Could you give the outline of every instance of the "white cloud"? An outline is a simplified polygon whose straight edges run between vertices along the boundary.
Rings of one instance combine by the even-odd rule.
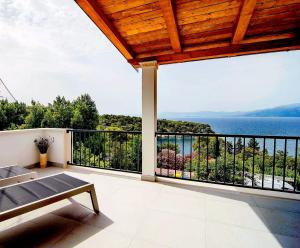
[[[59,94],[72,98],[87,92],[93,96],[101,112],[135,113],[140,111],[139,99],[131,94],[139,95],[138,76],[106,38],[82,11],[73,0],[39,0],[20,0],[6,1],[0,3],[0,74],[17,98],[22,101],[28,102],[32,99],[36,99],[43,103],[51,102],[55,96]],[[121,99],[123,104],[118,104]]]

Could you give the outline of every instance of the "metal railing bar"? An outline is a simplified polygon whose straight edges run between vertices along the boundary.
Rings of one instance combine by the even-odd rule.
[[[295,192],[297,184],[297,178],[296,180],[297,174],[297,169],[298,165],[297,167],[298,163],[297,159],[298,157],[298,139],[296,140],[295,149],[295,155],[294,170],[294,192]]]
[[[274,139],[273,156],[272,171],[272,189],[274,189],[274,184],[275,170],[276,154],[276,139]]]
[[[222,137],[228,137],[235,138],[233,137],[240,138],[253,138],[260,139],[258,138],[277,139],[299,139],[299,137],[297,136],[283,136],[265,135],[250,135],[232,134],[214,133],[192,133],[188,132],[184,133],[180,132],[156,132],[156,135],[176,135],[174,134],[178,135],[183,136],[181,135],[187,136],[194,135],[192,136],[213,137],[217,137],[215,136]]]

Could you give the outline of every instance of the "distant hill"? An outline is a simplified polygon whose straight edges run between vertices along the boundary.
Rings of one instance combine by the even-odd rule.
[[[111,130],[136,131],[142,130],[142,118],[138,117],[119,115],[114,115],[104,114],[99,116],[99,124],[97,128],[99,130],[104,130],[108,128]],[[158,132],[182,132],[187,133],[185,132],[194,133],[214,133],[210,125],[206,124],[199,123],[186,121],[178,121],[162,119],[158,119],[157,126]]]
[[[252,111],[246,112],[215,112],[211,111],[189,112],[181,112],[183,113],[175,112],[171,112],[161,113],[160,116],[162,118],[191,118],[200,117],[204,118],[223,117],[300,117],[300,103],[294,103],[296,104],[292,104],[280,106],[272,108]]]
[[[293,104],[281,106],[269,109],[259,110],[246,113],[245,116],[254,117],[300,117],[300,103],[295,103],[297,104]]]

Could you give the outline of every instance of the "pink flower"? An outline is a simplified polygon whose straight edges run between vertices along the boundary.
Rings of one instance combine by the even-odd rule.
[[[162,167],[163,168],[181,170],[183,167],[183,165],[186,159],[183,159],[182,155],[180,154],[175,154],[175,151],[167,149],[163,149],[162,151],[158,153],[158,167]],[[176,169],[175,167],[176,164]]]

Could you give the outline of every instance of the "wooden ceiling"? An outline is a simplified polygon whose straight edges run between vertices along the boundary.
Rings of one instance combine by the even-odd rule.
[[[157,60],[158,64],[166,64],[207,59],[280,51],[284,51],[300,49],[300,0],[75,0],[82,9],[101,30],[130,63],[135,67],[139,67],[140,62],[152,60]]]

